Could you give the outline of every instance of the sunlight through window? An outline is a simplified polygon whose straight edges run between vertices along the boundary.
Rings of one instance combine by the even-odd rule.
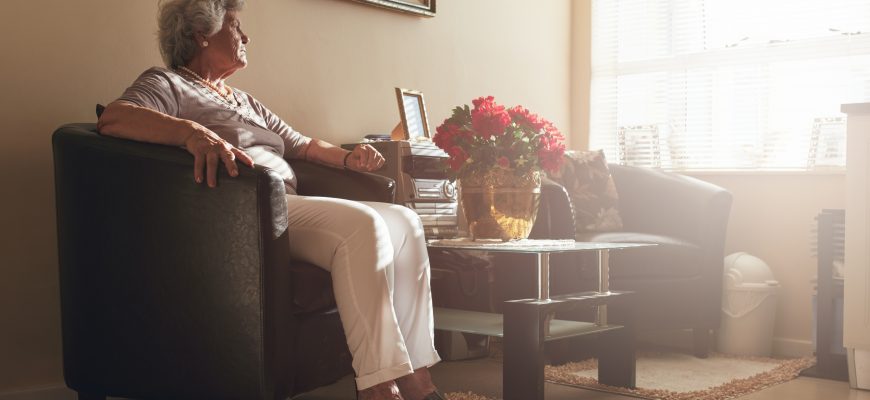
[[[870,101],[870,1],[844,0],[592,0],[592,69],[590,129],[590,148],[603,148],[610,160],[631,165],[654,165],[677,170],[801,170],[845,167],[845,115],[839,112],[842,103]]]

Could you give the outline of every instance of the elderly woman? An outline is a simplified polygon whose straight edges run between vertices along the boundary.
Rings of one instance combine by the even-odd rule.
[[[280,173],[286,185],[292,254],[331,272],[338,309],[351,352],[359,399],[441,400],[426,369],[440,360],[434,348],[429,263],[418,215],[402,206],[380,203],[362,203],[338,199],[296,196],[294,173],[284,158],[300,158],[337,168],[370,171],[380,168],[385,159],[369,145],[358,145],[352,152],[300,134],[249,94],[227,84],[228,77],[247,66],[246,45],[251,41],[242,29],[240,14],[244,0],[172,0],[161,3],[159,14],[159,46],[167,68],[148,68],[117,100],[108,105],[97,125],[102,134],[142,141],[184,147],[194,158],[194,180],[215,187],[217,171],[221,164],[231,176],[238,176],[238,161],[247,166],[264,165]]]

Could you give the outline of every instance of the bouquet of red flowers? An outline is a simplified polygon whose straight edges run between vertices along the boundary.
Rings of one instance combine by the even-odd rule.
[[[549,172],[557,172],[562,165],[565,148],[562,135],[553,124],[521,106],[516,106],[509,109],[495,103],[494,98],[490,96],[473,100],[473,109],[466,105],[454,109],[451,117],[438,126],[433,141],[440,148],[447,152],[449,171],[453,179],[485,173],[494,168],[499,168],[518,176],[524,176],[543,169]]]

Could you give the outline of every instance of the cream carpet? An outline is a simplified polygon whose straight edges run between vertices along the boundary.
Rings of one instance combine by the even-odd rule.
[[[640,352],[638,356],[636,378],[637,389],[629,389],[606,386],[597,382],[597,363],[595,359],[558,366],[547,366],[545,373],[546,380],[557,383],[651,399],[682,400],[693,399],[716,400],[729,399],[748,394],[795,378],[802,370],[814,365],[815,361],[812,357],[793,359],[779,359],[756,357],[740,357],[713,353],[706,359],[697,358],[692,355],[672,352]]]
[[[450,392],[443,395],[449,400],[494,400],[490,398],[470,392]]]
[[[546,366],[545,378],[548,382],[648,399],[679,400],[720,400],[737,398],[795,378],[803,370],[815,364],[815,359],[811,357],[792,359],[779,359],[756,357],[732,356],[714,353],[704,360],[688,354],[663,351],[643,351],[638,353],[636,379],[637,389],[627,389],[602,385],[597,382],[597,361],[593,359],[556,366]],[[444,394],[450,400],[494,400],[488,397],[470,392],[453,392]],[[501,354],[494,354],[496,359]]]

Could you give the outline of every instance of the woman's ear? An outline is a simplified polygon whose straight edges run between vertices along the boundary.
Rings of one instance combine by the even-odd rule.
[[[198,33],[194,35],[198,46],[202,48],[208,47],[209,43],[206,36],[200,33]]]

